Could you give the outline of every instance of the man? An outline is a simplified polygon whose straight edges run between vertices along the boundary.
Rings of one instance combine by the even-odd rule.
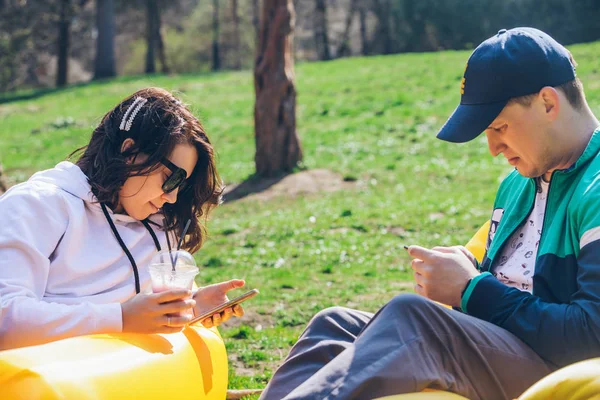
[[[374,315],[339,307],[324,310],[315,316],[263,393],[261,399],[367,399],[434,388],[458,393],[472,399],[513,399],[539,379],[558,368],[582,359],[600,356],[600,172],[600,124],[587,105],[571,54],[545,33],[531,28],[503,29],[477,47],[469,59],[461,85],[461,102],[437,136],[451,142],[467,142],[485,131],[492,156],[502,154],[515,169],[502,183],[496,197],[484,260],[480,265],[464,247],[409,247],[417,293],[397,296]],[[452,310],[433,301],[454,306]]]

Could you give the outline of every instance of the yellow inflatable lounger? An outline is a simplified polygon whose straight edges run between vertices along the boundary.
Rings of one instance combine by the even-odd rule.
[[[106,399],[216,399],[223,400],[226,396],[228,373],[227,355],[224,344],[216,328],[208,329],[201,326],[187,327],[180,333],[165,335],[121,334],[109,335],[95,335],[71,338],[42,345],[4,351],[0,351],[0,396],[1,400],[18,399],[42,399],[46,400],[63,399],[91,400]]]
[[[522,394],[517,400],[600,400],[600,358],[596,358],[576,363],[563,368],[556,371],[537,382]],[[389,396],[377,399],[378,400],[469,400],[464,397],[454,394],[446,392],[432,392],[413,393]]]

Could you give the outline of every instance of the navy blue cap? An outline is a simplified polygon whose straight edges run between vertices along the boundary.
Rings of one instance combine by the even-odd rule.
[[[539,92],[544,87],[549,86],[556,87],[575,78],[575,68],[570,59],[569,51],[544,32],[533,28],[526,28],[503,29],[479,45],[469,58],[461,84],[461,102],[436,136],[445,141],[460,143],[469,141],[481,134],[498,115],[511,98],[523,96]]]

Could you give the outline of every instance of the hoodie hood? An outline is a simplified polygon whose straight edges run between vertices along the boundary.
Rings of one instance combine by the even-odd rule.
[[[34,183],[50,184],[58,187],[62,190],[84,201],[89,208],[97,212],[103,213],[97,198],[93,193],[87,177],[77,165],[67,161],[63,161],[56,165],[54,168],[38,172],[31,176],[27,182]],[[107,206],[109,213],[114,221],[121,221],[126,223],[139,221],[125,214],[115,213]]]
[[[30,177],[29,182],[34,183],[39,182],[53,185],[72,195],[90,203],[97,202],[96,198],[93,194],[87,177],[78,166],[70,162],[65,161],[58,164],[54,168],[38,172]]]

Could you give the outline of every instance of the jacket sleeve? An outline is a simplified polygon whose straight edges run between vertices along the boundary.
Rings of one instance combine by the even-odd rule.
[[[49,278],[52,258],[54,252],[68,226],[68,211],[65,200],[55,189],[44,187],[36,187],[26,184],[11,188],[4,196],[0,197],[0,220],[3,224],[0,228],[0,350],[39,344],[68,337],[96,333],[120,332],[122,328],[121,307],[119,303],[105,304],[96,304],[84,302],[76,305],[66,305],[43,300]]]
[[[600,356],[600,214],[598,210],[599,197],[590,195],[572,212],[570,217],[575,223],[580,246],[577,256],[577,289],[572,295],[569,303],[562,304],[545,301],[536,296],[505,285],[487,272],[470,282],[463,298],[464,312],[495,324],[509,331],[522,340],[544,359],[560,367],[582,360]]]

